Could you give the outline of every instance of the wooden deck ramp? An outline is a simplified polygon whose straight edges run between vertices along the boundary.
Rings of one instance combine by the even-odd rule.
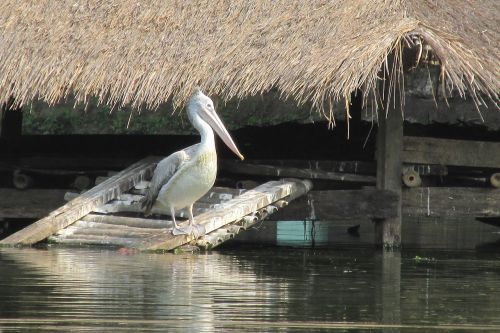
[[[150,177],[159,158],[149,157],[140,161],[75,198],[47,216],[24,229],[0,241],[0,245],[8,246],[23,245],[30,245],[48,238],[51,243],[74,245],[93,245],[127,247],[142,250],[171,250],[183,245],[189,244],[208,249],[215,247],[255,224],[286,205],[290,201],[307,193],[313,187],[308,180],[286,179],[264,183],[252,189],[238,189],[215,187],[194,205],[194,214],[196,222],[204,226],[206,233],[197,239],[190,235],[172,236],[172,224],[170,217],[153,210],[152,218],[144,218],[140,208],[140,202],[149,184]],[[184,217],[186,212],[180,211],[178,215],[180,224],[187,223]]]

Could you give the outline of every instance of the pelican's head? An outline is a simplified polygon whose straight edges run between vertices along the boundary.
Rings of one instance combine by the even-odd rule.
[[[213,101],[200,90],[197,88],[191,96],[188,102],[187,107],[188,117],[193,124],[194,120],[198,117],[209,125],[221,138],[226,145],[242,160],[244,159],[243,155],[239,151],[236,145],[219,117],[215,111]]]

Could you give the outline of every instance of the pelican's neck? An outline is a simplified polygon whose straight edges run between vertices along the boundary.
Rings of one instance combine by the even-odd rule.
[[[192,122],[193,126],[197,129],[200,134],[201,138],[201,144],[203,145],[207,145],[210,147],[214,147],[215,149],[215,142],[214,133],[212,129],[199,115],[195,115]]]

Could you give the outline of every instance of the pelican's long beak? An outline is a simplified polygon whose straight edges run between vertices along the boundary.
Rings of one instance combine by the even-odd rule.
[[[219,117],[215,111],[209,111],[204,108],[200,115],[204,121],[205,120],[216,132],[220,136],[223,141],[228,147],[230,149],[242,160],[244,160],[244,156],[240,153],[236,145]]]

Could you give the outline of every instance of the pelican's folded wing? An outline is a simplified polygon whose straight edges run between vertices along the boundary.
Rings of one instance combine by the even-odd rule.
[[[165,185],[176,172],[185,162],[189,160],[189,156],[185,150],[181,150],[170,155],[159,162],[156,167],[153,174],[149,189],[146,193],[144,201],[142,203],[142,208],[146,208],[145,209],[144,213],[146,216],[151,214],[151,210],[153,205],[157,198],[161,188]]]

